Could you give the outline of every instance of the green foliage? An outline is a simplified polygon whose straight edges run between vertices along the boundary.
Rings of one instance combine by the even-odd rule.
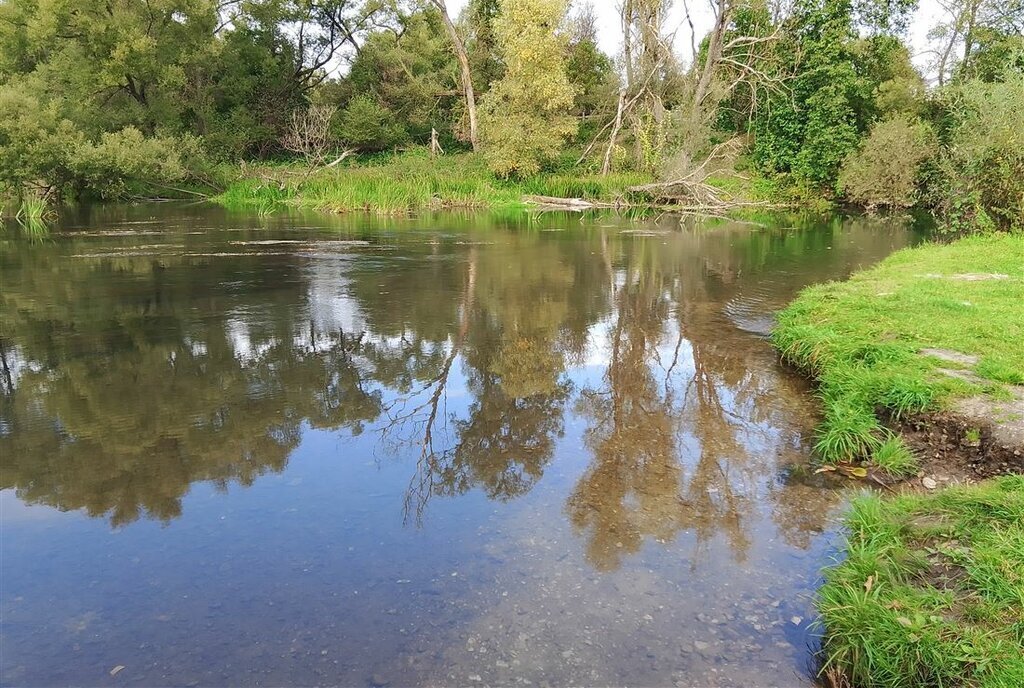
[[[12,0],[0,6],[0,108],[4,113],[0,144],[5,154],[0,167],[0,183],[17,190],[36,185],[67,194],[84,192],[111,198],[126,191],[129,184],[138,186],[182,178],[184,164],[198,161],[195,135],[218,156],[240,156],[265,153],[275,146],[281,124],[297,101],[295,56],[286,47],[280,13],[270,16],[271,29],[263,29],[253,17],[240,16],[231,30],[215,33],[219,20],[216,3],[210,0],[129,0],[112,5],[66,0]]]
[[[393,114],[369,95],[359,95],[350,100],[347,106],[338,116],[340,122],[338,133],[345,144],[371,151],[377,151],[404,144],[408,139],[408,134],[396,120]]]
[[[888,499],[868,495],[858,499],[846,521],[848,536],[844,561],[826,572],[826,583],[820,590],[818,604],[825,630],[825,672],[865,688],[908,688],[920,686],[979,686],[997,688],[1021,685],[1024,675],[1020,611],[1024,604],[1024,478],[1016,475],[969,487],[954,487],[929,496],[904,496]]]
[[[190,132],[202,136],[205,148],[216,158],[232,160],[266,156],[279,150],[279,139],[284,131],[292,111],[306,106],[307,100],[296,75],[301,63],[297,51],[276,21],[278,16],[241,15],[232,30],[225,33],[212,59],[191,67],[189,80],[185,87],[182,123]]]
[[[290,168],[258,169],[258,179],[243,179],[232,184],[217,200],[229,207],[265,208],[284,203],[336,212],[363,211],[381,214],[395,214],[426,209],[524,207],[522,197],[528,194],[612,201],[625,195],[628,187],[651,181],[648,177],[636,174],[590,175],[574,173],[537,175],[512,179],[498,178],[488,169],[483,160],[470,154],[448,155],[432,159],[420,149],[374,163],[369,162],[351,167],[323,170],[310,178],[305,173],[293,173]]]
[[[74,153],[69,165],[76,175],[76,182],[103,198],[118,198],[126,196],[132,186],[153,185],[159,187],[188,177],[188,169],[185,163],[189,155],[199,156],[199,143],[191,138],[146,137],[137,129],[129,127],[118,132],[102,134],[97,143],[83,143]]]
[[[592,13],[586,12],[573,18],[565,66],[567,78],[576,90],[574,105],[574,111],[580,115],[592,115],[596,113],[609,117],[614,115],[619,88],[618,77],[614,69],[613,61],[601,51],[597,44],[595,19]]]
[[[556,31],[564,20],[568,4],[566,0],[501,0],[501,14],[494,21],[495,36],[506,66],[505,74],[482,99],[480,105],[481,142],[492,170],[503,176],[515,175],[528,176],[539,171],[542,163],[555,157],[568,137],[576,131],[577,121],[568,114],[573,103],[574,89],[565,72],[565,39]]]
[[[463,32],[466,36],[465,42],[473,77],[474,89],[478,95],[485,93],[493,83],[502,78],[505,68],[500,58],[493,24],[500,13],[500,0],[469,0],[461,18]]]
[[[974,80],[952,87],[944,94],[944,103],[951,123],[947,135],[949,139],[938,162],[938,169],[930,190],[933,201],[945,218],[947,230],[960,233],[998,229],[1024,229],[1024,72],[1007,70],[1002,81],[990,83]]]
[[[452,139],[456,121],[462,115],[462,103],[455,87],[458,68],[438,12],[431,10],[419,10],[397,17],[398,31],[381,31],[370,34],[355,58],[347,77],[324,90],[325,99],[340,103],[344,109],[362,111],[363,125],[357,138],[343,134],[342,139],[371,150],[380,150],[412,140],[421,143],[428,141],[432,129],[436,129],[444,140]],[[377,132],[372,131],[372,120],[378,116]],[[375,107],[372,113],[368,106],[372,103]]]
[[[937,153],[937,140],[930,126],[919,121],[910,122],[902,114],[875,125],[859,149],[844,160],[839,179],[839,187],[850,201],[869,208],[882,207],[900,208],[913,206],[916,201],[921,167]]]
[[[201,158],[198,141],[191,138],[153,136],[147,138],[135,127],[127,127],[121,131],[101,134],[96,141],[91,141],[70,120],[59,118],[57,107],[44,104],[14,86],[0,86],[0,184],[15,196],[32,195],[50,197],[86,191],[105,198],[124,197],[130,186],[161,185],[181,180],[190,174],[186,161],[195,163]]]
[[[755,134],[754,158],[768,172],[791,175],[796,183],[831,193],[835,188],[841,165],[857,147],[861,138],[876,118],[882,115],[917,111],[924,84],[911,66],[908,51],[893,38],[882,34],[865,39],[857,38],[857,25],[886,26],[898,21],[907,9],[905,3],[853,4],[845,0],[802,0],[784,30],[784,38],[777,50],[783,73],[793,74],[790,93],[774,94],[769,107],[760,108],[751,124]]]
[[[69,157],[83,142],[84,136],[72,122],[61,117],[58,108],[44,103],[25,89],[12,84],[0,86],[0,184],[15,196],[20,196],[27,187],[36,187],[42,190],[66,185],[73,177],[69,166]]]
[[[825,408],[817,448],[823,460],[830,463],[868,459],[894,474],[904,474],[914,462],[886,436],[875,414],[878,409],[898,418],[937,407],[958,396],[983,392],[975,386],[936,372],[936,368],[947,364],[917,353],[926,348],[946,349],[982,357],[973,372],[996,383],[1009,383],[1024,377],[1024,314],[1018,306],[1024,294],[1024,237],[1017,234],[966,238],[950,245],[931,245],[900,251],[876,267],[856,274],[847,282],[826,284],[808,288],[778,316],[778,324],[771,337],[784,358],[814,375]],[[965,272],[1008,274],[1010,279],[969,281],[950,278]],[[984,392],[998,394],[1001,387],[997,384]]]

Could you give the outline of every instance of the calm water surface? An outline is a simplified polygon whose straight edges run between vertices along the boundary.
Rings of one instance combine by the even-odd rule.
[[[849,493],[806,476],[816,406],[805,383],[778,364],[765,336],[775,312],[806,284],[840,278],[916,240],[902,225],[839,220],[811,226],[696,225],[669,218],[638,222],[618,218],[446,216],[399,220],[295,216],[260,218],[201,206],[153,205],[79,211],[45,239],[31,241],[10,228],[0,239],[0,460],[2,682],[7,685],[478,685],[809,686],[814,638],[811,596],[836,542],[836,519]]]

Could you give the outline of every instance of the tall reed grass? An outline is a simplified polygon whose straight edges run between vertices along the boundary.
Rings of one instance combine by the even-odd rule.
[[[649,181],[644,175],[620,174],[606,176],[559,173],[538,175],[530,178],[506,180],[495,177],[479,158],[468,155],[452,155],[434,159],[413,153],[377,162],[321,171],[311,175],[289,167],[264,170],[259,178],[243,179],[231,185],[217,200],[227,207],[256,208],[287,204],[334,212],[367,212],[386,215],[436,209],[485,209],[524,206],[523,196],[530,195],[584,198],[596,201],[612,201],[626,197],[628,187]]]
[[[49,227],[47,223],[47,216],[50,210],[46,202],[42,199],[34,197],[28,197],[21,201],[15,217],[23,232],[28,235],[38,237],[46,236],[49,232]]]

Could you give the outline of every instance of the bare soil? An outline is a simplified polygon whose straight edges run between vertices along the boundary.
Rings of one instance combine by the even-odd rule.
[[[1016,433],[1007,429],[1007,421],[1000,422],[997,415],[983,417],[976,413],[964,414],[959,404],[955,410],[918,416],[893,425],[902,434],[909,447],[919,458],[922,467],[918,477],[910,482],[921,483],[924,478],[933,478],[938,487],[952,483],[968,483],[1005,474],[1024,473],[1024,443],[1014,441]]]

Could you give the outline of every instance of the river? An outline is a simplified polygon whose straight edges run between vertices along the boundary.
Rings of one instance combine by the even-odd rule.
[[[469,685],[813,686],[815,641],[813,594],[840,538],[837,520],[853,491],[808,470],[817,406],[807,382],[779,364],[767,338],[773,315],[807,284],[842,278],[919,239],[902,223],[855,219],[770,224],[608,216],[447,214],[400,219],[235,213],[202,204],[83,207],[66,213],[46,237],[25,237],[12,225],[0,237],[0,601],[3,685],[268,685],[422,686]]]

